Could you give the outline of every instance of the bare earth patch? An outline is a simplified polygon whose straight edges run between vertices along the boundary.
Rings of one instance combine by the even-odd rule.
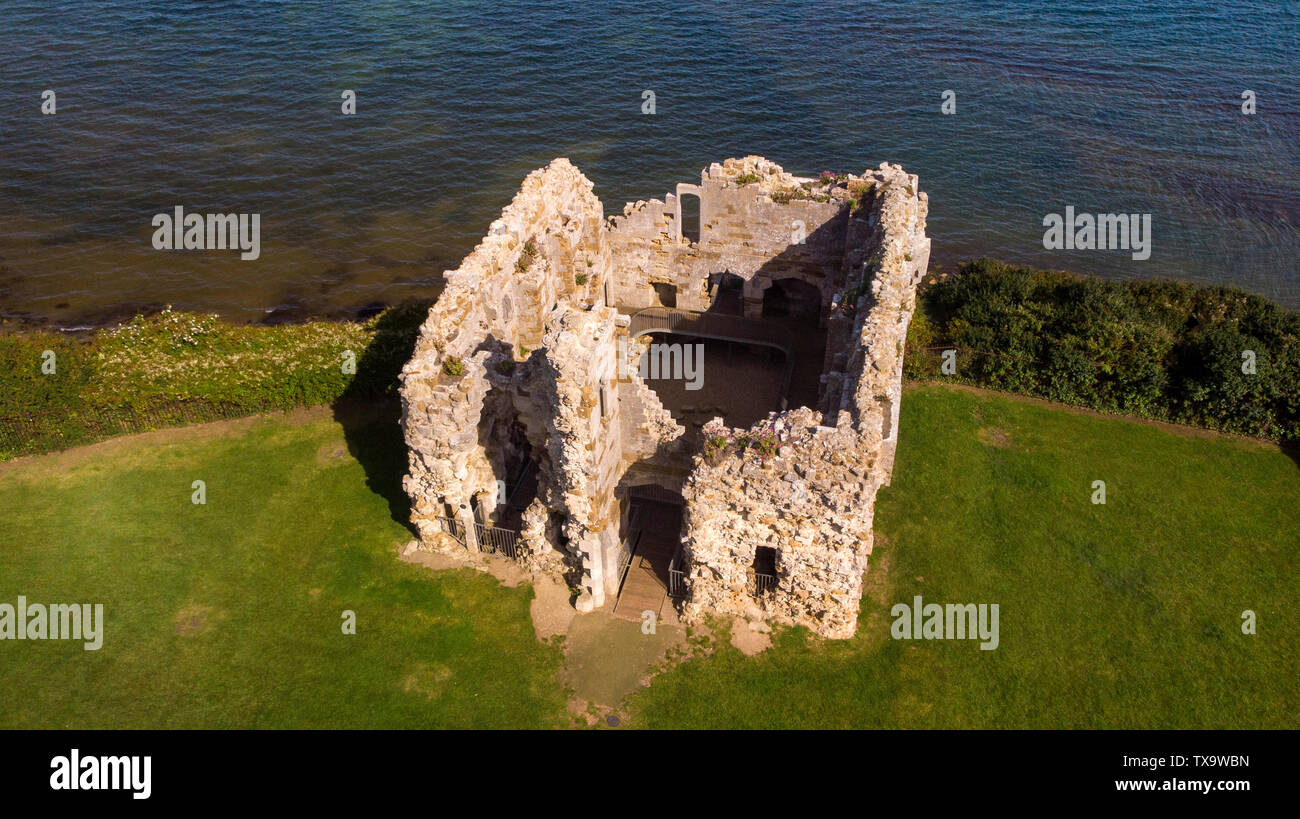
[[[401,560],[423,566],[432,570],[469,569],[485,572],[499,581],[502,585],[512,588],[516,587],[522,582],[531,579],[531,575],[517,564],[503,558],[493,557],[483,554],[473,555],[461,548],[453,548],[446,551],[435,551],[419,548],[414,540],[399,549],[399,556]]]
[[[176,634],[184,637],[195,636],[205,632],[212,618],[213,608],[197,604],[188,606],[178,612],[174,619],[174,629]]]
[[[535,595],[530,605],[530,612],[537,638],[543,642],[548,642],[554,637],[567,634],[577,613],[571,602],[572,594],[565,584],[551,577],[536,577],[533,582]]]
[[[486,572],[510,588],[526,581],[532,583],[535,593],[529,609],[538,641],[549,644],[563,640],[564,660],[560,675],[561,681],[571,692],[568,709],[578,726],[597,727],[627,725],[628,715],[620,708],[628,695],[674,665],[709,649],[688,643],[685,628],[677,623],[675,612],[667,612],[656,625],[654,634],[643,633],[641,622],[613,617],[611,600],[606,609],[578,617],[569,588],[556,578],[529,574],[514,562],[484,555],[474,555],[449,545],[445,551],[431,551],[412,541],[396,548],[401,560],[437,571],[467,569]],[[756,653],[771,644],[769,635],[744,625],[742,629],[751,635],[747,653]],[[425,690],[431,687],[427,676],[415,675],[406,685],[406,690]]]
[[[750,622],[740,618],[734,618],[731,630],[731,644],[747,656],[756,656],[771,647],[770,627],[760,621]]]
[[[1006,430],[998,428],[980,428],[977,432],[977,438],[982,444],[1003,448],[1010,446],[1011,441],[1009,433]]]
[[[660,671],[671,649],[685,647],[685,629],[664,625],[658,626],[655,634],[644,634],[639,623],[616,618],[602,610],[574,619],[565,640],[565,659],[561,674],[563,682],[572,689],[575,697],[607,710],[619,708],[626,696],[648,682],[655,672]]]
[[[405,692],[424,696],[427,700],[432,700],[440,695],[447,680],[453,676],[450,667],[437,663],[419,663],[412,672],[403,678],[402,687]]]
[[[318,449],[315,459],[318,465],[327,466],[339,465],[346,462],[348,452],[344,443],[340,442],[332,442],[324,445]]]

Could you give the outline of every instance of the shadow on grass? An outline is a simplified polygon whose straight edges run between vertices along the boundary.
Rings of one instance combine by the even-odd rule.
[[[361,464],[366,474],[368,489],[387,500],[392,518],[416,535],[416,531],[410,520],[410,502],[402,487],[402,480],[408,469],[407,450],[400,424],[401,408],[398,393],[398,376],[404,364],[410,359],[420,327],[433,301],[422,300],[402,303],[375,318],[375,334],[369,346],[357,357],[357,373],[349,387],[332,406],[334,419],[342,426],[349,453]]]
[[[1300,469],[1300,444],[1285,443],[1280,446],[1282,450],[1293,462]]]

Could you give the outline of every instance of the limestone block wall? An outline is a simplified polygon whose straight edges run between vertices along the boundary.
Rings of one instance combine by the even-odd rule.
[[[682,489],[685,502],[682,540],[688,590],[682,613],[690,620],[711,613],[736,614],[807,626],[829,637],[853,634],[870,547],[875,492],[890,479],[898,432],[903,344],[915,303],[915,288],[928,263],[927,198],[901,167],[886,165],[836,186],[815,185],[758,156],[711,164],[697,185],[682,184],[664,200],[634,203],[608,222],[588,180],[564,158],[532,173],[475,250],[452,272],[402,373],[403,430],[409,450],[409,471],[404,481],[421,541],[435,548],[452,548],[438,518],[449,515],[465,525],[467,549],[476,549],[471,508],[495,508],[506,453],[505,430],[521,426],[537,467],[538,491],[522,516],[523,561],[536,570],[560,573],[580,590],[579,609],[599,608],[618,590],[619,522],[629,481]],[[745,280],[745,312],[756,316],[771,282],[790,277],[817,287],[828,336],[820,406],[773,413],[765,423],[728,434],[763,446],[732,447],[690,460],[681,443],[684,432],[636,373],[640,346],[626,343],[628,318],[610,306],[645,307],[657,299],[654,283],[674,287],[679,308],[708,309],[712,275],[726,271]],[[759,596],[752,585],[759,547],[775,550],[777,584]],[[681,199],[700,197],[700,238],[693,243],[681,237]]]
[[[834,294],[840,348],[827,354],[844,358],[843,371],[832,373],[835,388],[825,414],[806,407],[775,414],[748,430],[727,430],[729,437],[767,442],[774,454],[762,458],[758,446],[729,446],[714,458],[699,457],[686,485],[683,548],[689,570],[684,615],[691,621],[712,613],[731,614],[806,626],[827,637],[846,638],[855,633],[863,575],[872,546],[872,527],[876,490],[889,482],[898,432],[903,345],[915,302],[915,289],[928,261],[929,241],[924,232],[928,198],[917,189],[917,180],[896,166],[885,165],[864,177],[876,182],[872,199],[845,232],[856,243],[842,255],[842,288]],[[776,550],[777,587],[757,595],[753,567],[758,546]]]
[[[412,521],[426,546],[453,549],[439,519],[450,515],[464,527],[467,549],[477,548],[473,511],[475,503],[494,524],[506,446],[509,427],[521,423],[537,468],[538,494],[524,513],[521,536],[527,548],[523,560],[537,570],[562,572],[572,585],[583,587],[579,607],[597,608],[617,585],[616,573],[606,568],[617,551],[619,510],[614,489],[627,466],[622,435],[624,406],[635,421],[633,451],[658,447],[658,436],[677,436],[660,404],[634,374],[628,388],[618,383],[618,313],[605,305],[614,267],[600,203],[589,180],[564,158],[530,174],[481,242],[456,270],[446,273],[446,287],[422,327],[414,351],[401,376],[402,422],[410,467],[403,484],[412,501]]]
[[[561,295],[577,291],[570,270],[592,258],[595,277],[608,275],[609,253],[602,241],[602,208],[585,177],[565,159],[527,176],[517,196],[490,228],[488,234],[456,270],[447,272],[445,289],[422,326],[412,357],[401,373],[402,424],[409,453],[409,471],[403,484],[413,503],[412,520],[424,542],[434,542],[441,528],[436,519],[449,511],[471,529],[470,496],[495,491],[496,479],[479,438],[479,423],[490,384],[487,370],[489,358],[523,359],[525,348],[538,348],[542,343],[545,316]]]
[[[610,247],[619,269],[612,294],[615,303],[631,309],[655,306],[654,282],[676,286],[676,307],[704,311],[710,306],[709,282],[712,274],[729,272],[745,280],[746,315],[757,316],[761,311],[763,291],[779,278],[794,278],[818,286],[827,302],[840,280],[847,218],[843,198],[777,200],[811,180],[793,176],[763,157],[751,156],[710,165],[702,172],[700,185],[677,185],[677,193],[660,200],[641,201],[628,205],[621,216],[610,217],[608,230]],[[700,197],[700,241],[691,243],[681,236],[681,198],[687,194]]]
[[[753,448],[730,454],[716,464],[702,458],[687,481],[684,553],[689,568],[687,613],[694,618],[713,612],[808,626],[828,637],[847,637],[853,634],[871,537],[871,514],[874,498],[858,437],[851,426],[821,427],[821,414],[805,407],[770,417],[771,435],[780,453],[766,460]],[[754,595],[754,560],[759,546],[775,549],[777,586],[766,595]]]
[[[917,287],[928,266],[931,241],[925,234],[929,198],[919,190],[917,177],[905,174],[900,167],[881,165],[885,194],[881,197],[870,224],[873,231],[872,251],[856,283],[859,294],[854,315],[854,331],[857,343],[848,361],[845,387],[838,410],[847,411],[862,435],[879,436],[882,451],[874,464],[873,478],[881,485],[889,485],[898,438],[905,336],[916,306]]]
[[[622,451],[618,407],[610,388],[615,372],[614,309],[601,307],[588,311],[575,310],[566,303],[551,316],[544,339],[543,394],[548,399],[552,432],[547,442],[553,490],[548,505],[563,512],[563,539],[579,573],[583,594],[578,603],[580,609],[600,608],[615,579],[610,556],[617,551],[619,511],[613,492],[619,476]]]

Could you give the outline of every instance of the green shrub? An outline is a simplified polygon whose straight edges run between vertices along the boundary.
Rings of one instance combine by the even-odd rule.
[[[526,272],[538,255],[538,250],[531,239],[526,241],[516,264],[516,268],[517,272],[522,273]]]
[[[1107,412],[1129,414],[1300,444],[1300,315],[1262,298],[1233,288],[1154,280],[1109,280],[1012,266],[983,259],[964,263],[956,274],[924,289],[909,334],[905,372],[912,378],[940,377],[938,350],[946,347],[958,350],[956,381],[1027,394]],[[1254,374],[1243,372],[1246,351],[1254,353]]]

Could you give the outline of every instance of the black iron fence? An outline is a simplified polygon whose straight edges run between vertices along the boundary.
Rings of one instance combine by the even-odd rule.
[[[776,589],[777,585],[777,577],[770,574],[755,572],[754,577],[754,586],[753,595],[757,597],[770,593]]]
[[[480,551],[492,554],[501,554],[513,560],[518,560],[520,552],[520,539],[518,531],[491,526],[475,522],[474,527]]]
[[[443,532],[453,537],[463,545],[465,544],[465,530],[463,524],[453,518],[443,517],[437,517]]]
[[[685,573],[682,567],[680,555],[674,557],[670,563],[669,570],[669,576],[668,591],[670,598],[679,599],[685,596]]]

